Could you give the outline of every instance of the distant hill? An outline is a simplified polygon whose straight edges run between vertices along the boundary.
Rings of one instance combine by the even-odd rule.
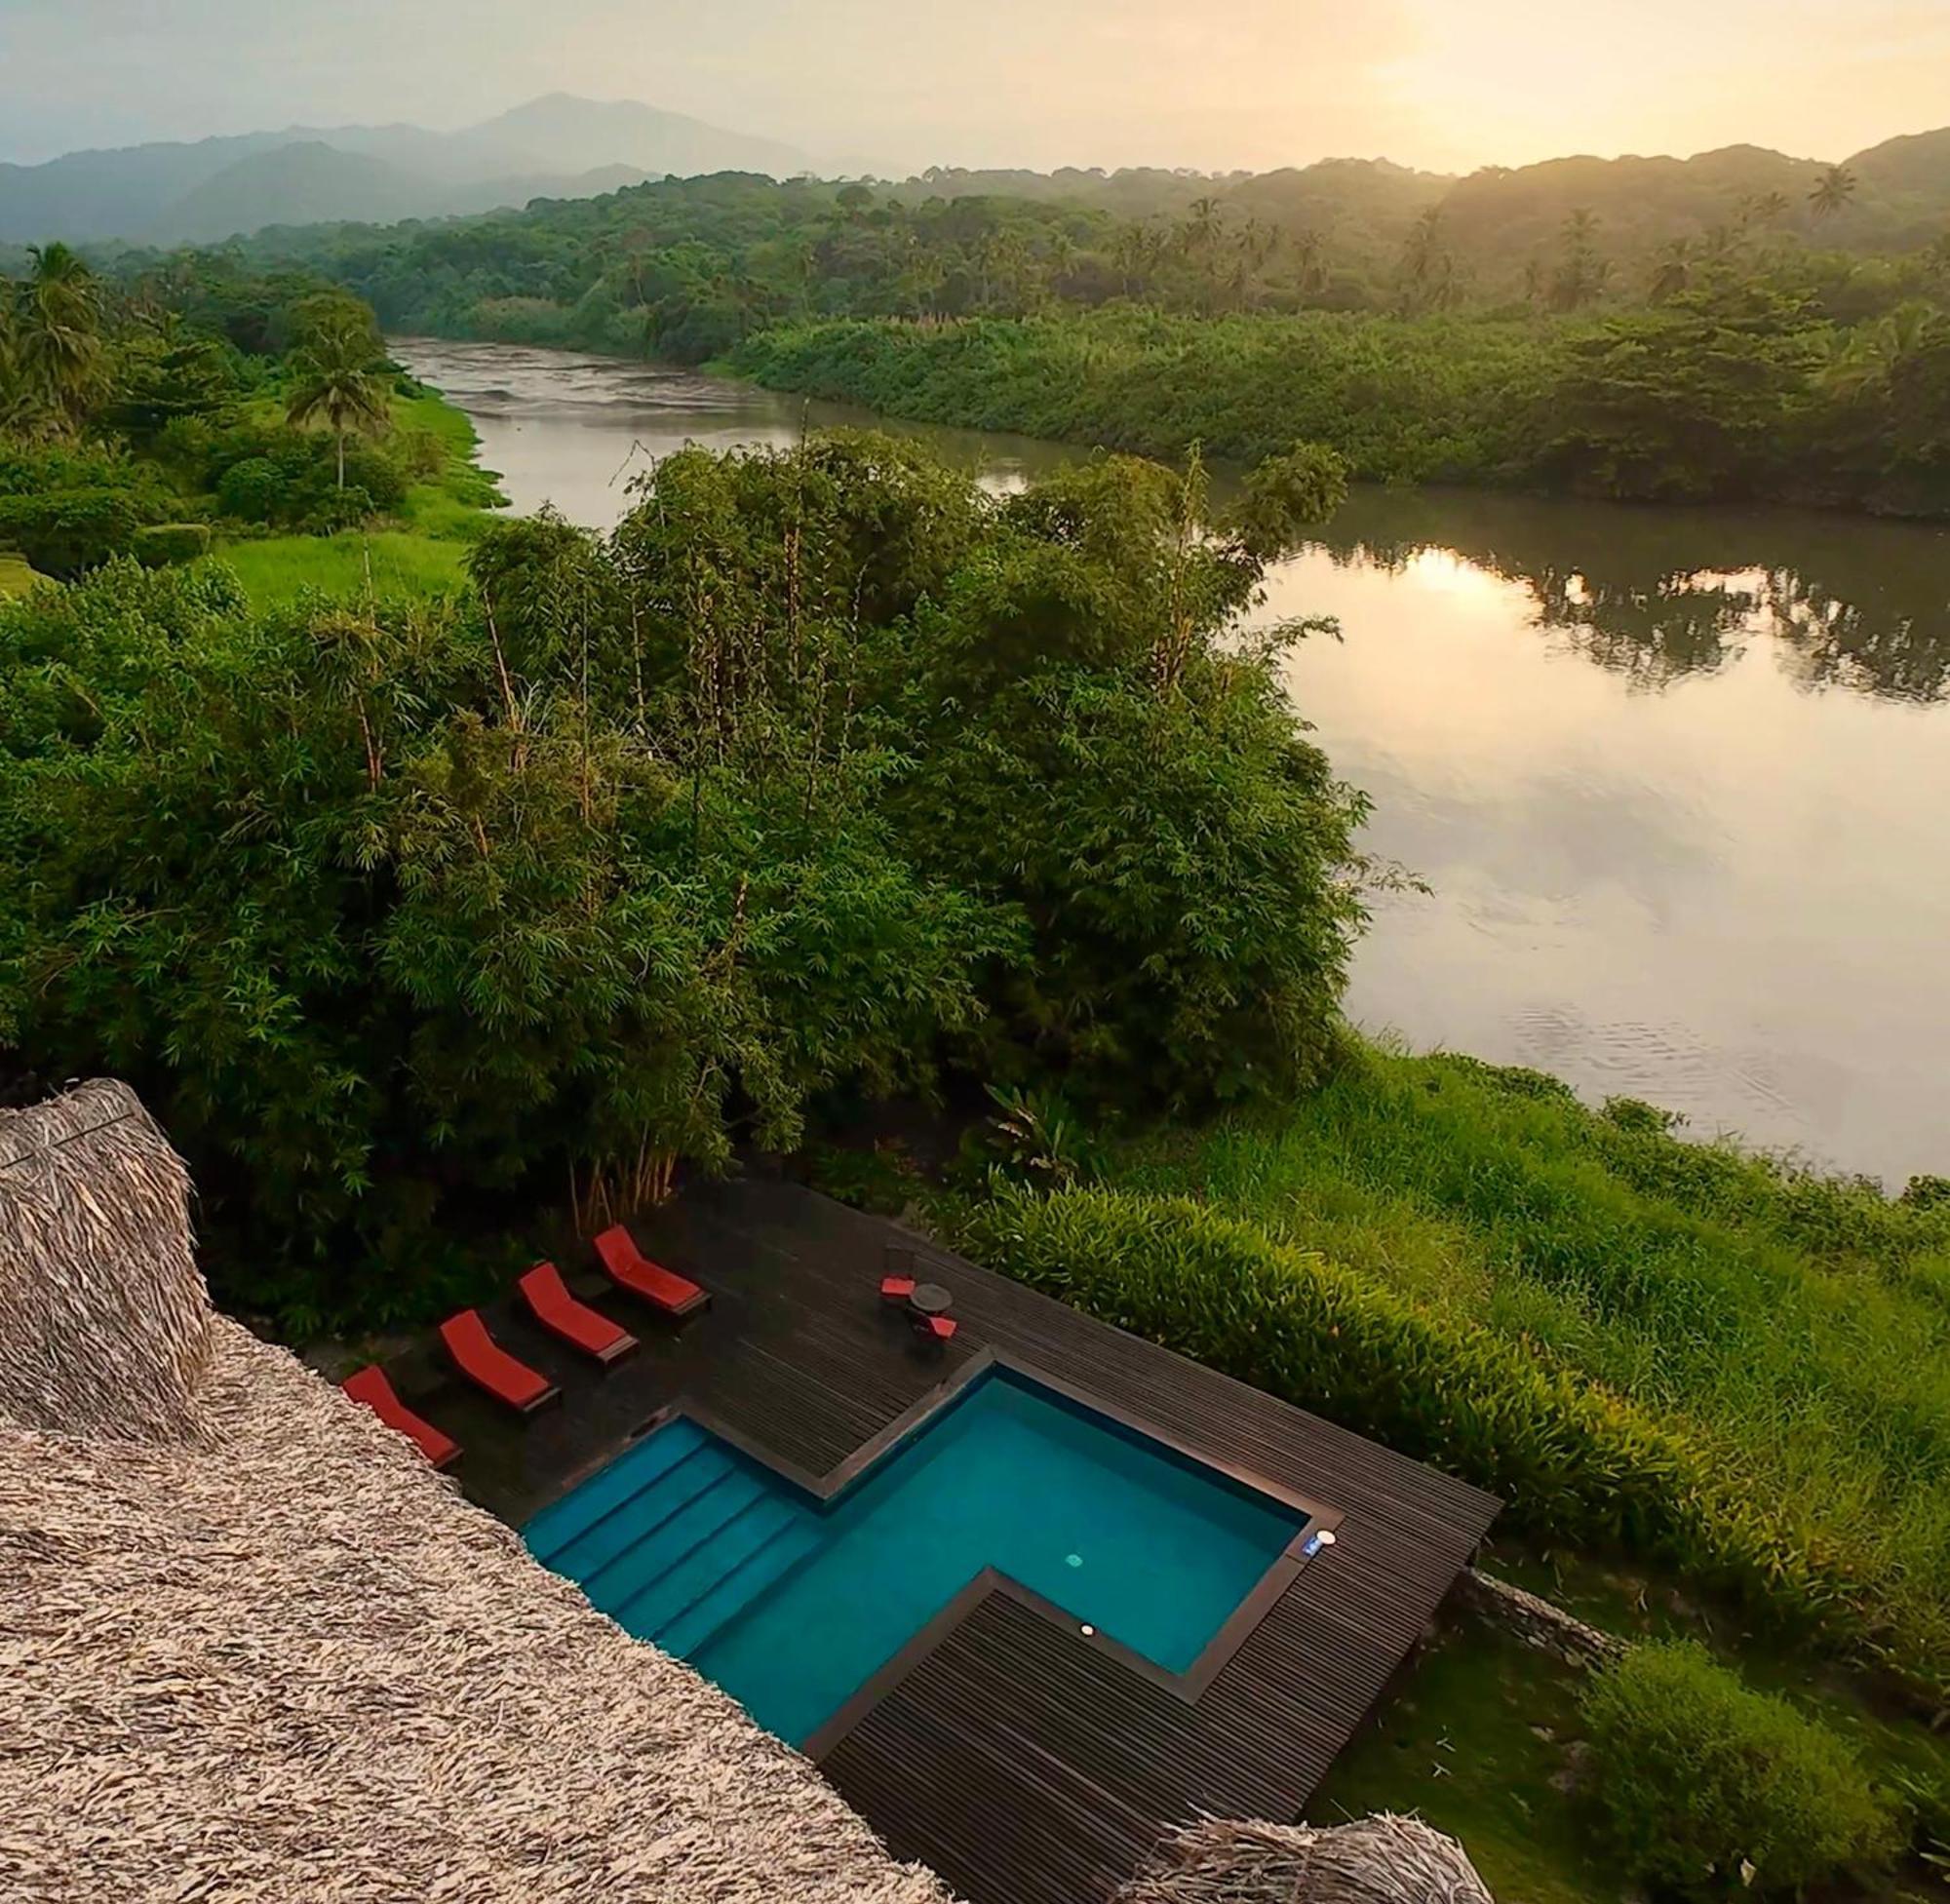
[[[582,172],[621,162],[635,163],[655,174],[685,176],[736,170],[786,177],[806,168],[806,155],[782,141],[726,131],[696,119],[633,101],[597,102],[558,94],[528,101],[474,129],[476,135],[534,153],[553,169]]]
[[[1595,215],[1600,249],[1616,258],[1643,258],[1675,240],[1696,241],[1745,220],[1843,251],[1903,251],[1918,247],[1950,227],[1950,130],[1889,140],[1843,162],[1857,181],[1854,196],[1840,215],[1818,217],[1809,195],[1829,163],[1742,144],[1681,159],[1666,157],[1568,157],[1514,170],[1488,168],[1457,181],[1441,202],[1450,243],[1491,270],[1520,271],[1527,258],[1550,254],[1570,214],[1582,209]]]
[[[1696,244],[1747,224],[1846,252],[1899,252],[1918,249],[1950,228],[1950,129],[1888,140],[1844,162],[1857,179],[1854,197],[1839,216],[1817,217],[1809,195],[1829,162],[1741,144],[1685,158],[1569,156],[1516,169],[1486,168],[1462,178],[1415,171],[1381,160],[1338,159],[1264,174],[1200,175],[1157,169],[1068,170],[1050,174],[935,169],[893,188],[902,199],[988,195],[1075,203],[1124,218],[1183,217],[1200,198],[1214,198],[1233,221],[1248,216],[1292,236],[1311,233],[1330,266],[1373,273],[1397,254],[1410,223],[1432,206],[1440,209],[1445,243],[1466,263],[1477,291],[1494,296],[1515,289],[1532,258],[1547,264],[1559,252],[1567,219],[1578,210],[1594,214],[1597,250],[1629,276],[1675,239]]]
[[[349,221],[377,222],[479,213],[542,197],[583,197],[653,176],[734,170],[788,175],[803,167],[803,155],[775,140],[746,136],[635,102],[597,102],[557,95],[530,102],[481,125],[447,134],[410,126],[301,129],[73,154],[34,167],[0,165],[0,245],[60,239],[163,244],[214,241],[274,225]]]
[[[1462,178],[1411,170],[1381,159],[1339,158],[1262,174],[1204,174],[1162,168],[1029,170],[938,168],[878,188],[909,202],[989,196],[1078,205],[1122,219],[1183,218],[1201,198],[1218,200],[1230,220],[1251,219],[1315,246],[1329,271],[1372,279],[1389,268],[1413,220],[1434,206],[1478,292],[1495,297],[1516,287],[1532,260],[1549,261],[1574,211],[1594,215],[1597,249],[1624,278],[1637,280],[1650,257],[1678,239],[1696,244],[1743,225],[1858,253],[1916,251],[1950,228],[1950,129],[1893,138],[1846,159],[1857,189],[1840,215],[1817,218],[1809,194],[1828,162],[1739,144],[1684,158],[1569,156],[1516,169],[1486,168]],[[587,199],[654,177],[744,173],[786,178],[807,168],[793,146],[633,101],[601,102],[553,94],[454,133],[403,125],[257,133],[196,142],[78,153],[36,167],[0,166],[0,248],[59,236],[76,242],[208,243],[265,230],[471,215],[543,199]]]

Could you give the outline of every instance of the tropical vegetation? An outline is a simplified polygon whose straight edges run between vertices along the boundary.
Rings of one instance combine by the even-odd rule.
[[[473,462],[474,437],[463,416],[403,378],[386,358],[371,310],[348,293],[309,279],[259,280],[189,265],[129,283],[105,279],[66,246],[52,244],[31,253],[20,279],[0,282],[0,557],[12,570],[69,580],[121,554],[154,566],[194,560],[217,546],[249,545],[247,564],[268,592],[289,591],[278,570],[304,571],[298,548],[354,530],[409,531],[464,545],[497,496]],[[456,577],[463,547],[422,564]],[[339,567],[354,552],[340,542]]]
[[[1192,1107],[1307,1085],[1338,1047],[1336,1005],[1360,910],[1352,832],[1362,808],[1293,722],[1274,667],[1291,628],[1241,650],[1226,634],[1284,536],[1337,499],[1338,461],[1304,449],[1269,463],[1218,521],[1196,478],[1119,458],[1080,467],[1000,503],[908,445],[842,435],[787,454],[678,455],[659,465],[616,534],[602,541],[550,517],[493,527],[474,545],[466,592],[424,601],[359,592],[258,613],[216,563],[146,571],[129,560],[0,612],[0,838],[23,876],[0,898],[0,1034],[44,1076],[108,1069],[136,1083],[199,1167],[222,1295],[293,1333],[427,1316],[482,1271],[479,1246],[564,1191],[629,1201],[680,1155],[709,1166],[742,1137],[790,1149],[821,1107],[853,1095],[923,1089],[947,1068],[997,1077],[1061,1072],[1093,1099]]]
[[[1850,1866],[1873,1865],[1890,1855],[1897,1837],[1894,1814],[1845,1742],[1777,1695],[1752,1690],[1696,1643],[1640,1645],[1594,1678],[1582,1703],[1611,1849],[1663,1895],[1735,1897],[1754,1887],[1798,1891]]]
[[[892,187],[719,175],[444,225],[268,234],[245,250],[254,269],[322,271],[371,302],[389,329],[727,363],[763,381],[927,421],[1003,428],[1178,459],[1193,446],[1248,464],[1303,439],[1333,444],[1363,479],[1500,484],[1639,500],[1769,498],[1931,517],[1950,512],[1950,193],[1936,229],[1863,220],[1856,208],[1864,168],[1706,170],[1649,225],[1603,169],[1585,181],[1599,210],[1544,179],[1481,175],[1454,186],[1396,169],[1348,167],[1204,183],[1160,175],[936,175]],[[1520,260],[1507,251],[1511,230],[1537,233]]]

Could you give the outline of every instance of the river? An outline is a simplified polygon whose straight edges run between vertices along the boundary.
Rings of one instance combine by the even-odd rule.
[[[1646,510],[1460,491],[1364,491],[1270,578],[1268,614],[1336,616],[1343,637],[1307,641],[1289,664],[1292,695],[1343,774],[1375,797],[1367,849],[1403,865],[1433,889],[1384,898],[1355,962],[1347,1008],[1368,1030],[1557,1072],[1591,1100],[1628,1094],[1684,1113],[1695,1136],[1724,1133],[1899,1185],[1911,1172],[1950,1172],[1950,531],[1852,518],[1724,509]],[[511,346],[402,340],[397,355],[469,412],[517,510],[552,501],[573,521],[605,527],[627,508],[627,476],[688,440],[715,447],[792,442],[805,426],[874,420],[856,411],[679,370]],[[1015,486],[1077,452],[1032,440],[890,424],[935,443],[995,487]]]

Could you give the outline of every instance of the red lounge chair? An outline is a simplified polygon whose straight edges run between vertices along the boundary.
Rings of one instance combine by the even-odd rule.
[[[568,1291],[552,1261],[538,1263],[519,1279],[518,1287],[537,1321],[560,1339],[595,1358],[606,1368],[639,1347],[637,1339],[595,1309],[580,1302]]]
[[[443,1470],[458,1458],[462,1451],[458,1443],[405,1406],[380,1368],[370,1364],[343,1379],[339,1384],[345,1395],[370,1409],[384,1423],[411,1439],[434,1468]]]
[[[644,1258],[625,1226],[616,1225],[594,1237],[594,1246],[606,1271],[616,1283],[676,1319],[709,1305],[710,1297],[699,1286]]]
[[[912,1296],[916,1285],[916,1278],[911,1276],[889,1275],[882,1279],[880,1290],[882,1300],[893,1303],[905,1303]]]
[[[916,1332],[924,1341],[944,1344],[953,1340],[959,1325],[954,1318],[942,1315],[928,1316],[916,1316],[913,1318]]]
[[[560,1389],[495,1343],[478,1310],[466,1309],[448,1318],[440,1325],[440,1335],[460,1372],[483,1389],[526,1416],[558,1397]]]

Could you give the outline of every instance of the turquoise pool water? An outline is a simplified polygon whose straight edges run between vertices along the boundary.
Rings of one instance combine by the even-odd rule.
[[[991,1371],[825,1506],[687,1419],[676,1418],[528,1523],[524,1535],[539,1560],[581,1583],[594,1604],[630,1631],[688,1659],[780,1737],[800,1744],[978,1573],[992,1566],[1169,1671],[1185,1672],[1307,1518],[1009,1372]]]

